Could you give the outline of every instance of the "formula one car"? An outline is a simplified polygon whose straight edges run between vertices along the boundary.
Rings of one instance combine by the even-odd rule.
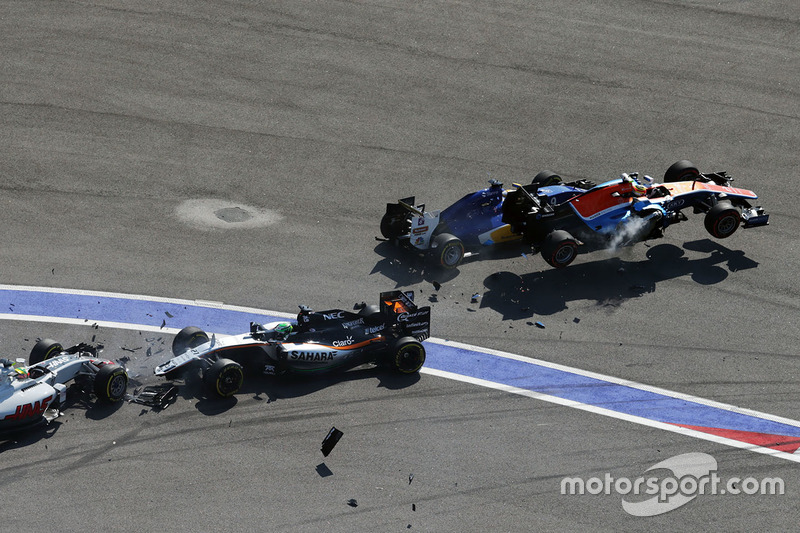
[[[61,415],[60,409],[66,400],[67,384],[71,382],[96,395],[98,401],[110,403],[123,400],[127,389],[128,377],[124,367],[98,357],[99,348],[85,344],[79,344],[66,350],[58,343],[48,339],[42,339],[34,346],[30,354],[28,367],[24,365],[24,360],[0,359],[0,434],[12,434],[44,425]]]
[[[682,160],[669,167],[664,176],[665,184],[652,184],[652,178],[644,175],[640,182],[638,173],[623,174],[621,178],[603,183],[561,202],[566,186],[560,184],[520,186],[509,194],[503,205],[503,221],[509,224],[513,233],[521,235],[552,267],[563,268],[570,264],[579,252],[624,246],[663,236],[663,230],[672,224],[688,219],[682,211],[691,207],[695,213],[705,213],[705,227],[713,237],[721,239],[731,236],[739,227],[749,228],[767,225],[769,217],[761,206],[753,207],[750,202],[758,197],[753,191],[731,187],[732,178],[725,172],[700,173],[690,161]]]
[[[386,239],[424,256],[435,265],[449,269],[457,267],[464,259],[477,255],[482,248],[520,241],[521,236],[512,232],[508,224],[502,221],[502,206],[508,192],[499,181],[489,180],[490,187],[468,194],[444,210],[431,212],[425,211],[425,205],[415,205],[415,197],[404,198],[395,203],[387,203],[386,212],[381,220],[380,231]],[[556,201],[563,202],[595,185],[585,179],[562,185],[556,195]],[[551,182],[555,175],[549,172],[541,172],[531,183],[543,186]]]
[[[170,380],[179,379],[192,369],[199,369],[208,392],[219,397],[228,397],[236,393],[243,383],[244,369],[257,373],[271,375],[295,374],[313,375],[352,368],[370,362],[386,366],[400,373],[409,374],[418,372],[425,360],[425,349],[421,342],[430,336],[430,307],[417,307],[413,300],[413,292],[390,291],[380,294],[380,306],[365,305],[358,313],[339,309],[316,312],[302,305],[296,323],[276,322],[265,324],[250,323],[250,332],[238,335],[212,336],[193,326],[182,329],[175,337],[172,346],[174,357],[154,370],[155,374]]]

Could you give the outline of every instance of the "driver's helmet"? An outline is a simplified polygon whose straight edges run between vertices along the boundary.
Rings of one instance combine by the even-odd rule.
[[[291,323],[282,322],[277,325],[274,329],[276,335],[286,338],[291,333],[293,329]]]
[[[632,185],[632,195],[636,197],[641,197],[646,195],[647,189],[645,186],[638,182],[634,181],[631,185]]]

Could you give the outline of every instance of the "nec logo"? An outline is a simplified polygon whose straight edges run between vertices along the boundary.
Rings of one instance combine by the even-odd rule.
[[[324,314],[323,313],[323,317],[325,320],[329,320],[340,319],[344,317],[344,311],[337,311],[339,312],[335,312]]]

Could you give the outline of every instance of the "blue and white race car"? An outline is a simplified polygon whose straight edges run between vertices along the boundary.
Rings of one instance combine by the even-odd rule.
[[[444,210],[426,211],[424,205],[415,205],[415,197],[404,198],[395,203],[388,203],[380,224],[380,231],[384,238],[411,251],[423,256],[433,264],[448,269],[456,268],[465,258],[476,256],[481,249],[509,243],[521,243],[521,235],[512,232],[510,226],[502,220],[502,207],[508,192],[501,183],[491,179],[489,187],[466,195]],[[532,183],[542,186],[559,182],[558,188],[554,193],[554,201],[563,202],[591,188],[594,184],[585,180],[562,184],[560,177],[550,172],[541,172],[534,179]]]
[[[666,171],[663,184],[654,184],[652,178],[634,172],[603,183],[563,201],[563,186],[557,184],[544,186],[535,183],[529,186],[520,186],[508,195],[504,203],[502,220],[510,225],[512,233],[519,235],[553,267],[562,268],[570,264],[579,252],[620,247],[663,236],[663,231],[672,224],[687,220],[684,210],[691,208],[694,213],[704,213],[704,227],[714,237],[720,239],[730,237],[739,227],[748,228],[768,225],[769,217],[762,207],[751,205],[758,196],[752,191],[731,186],[732,179],[726,172],[700,173],[691,162],[684,160],[675,163]]]

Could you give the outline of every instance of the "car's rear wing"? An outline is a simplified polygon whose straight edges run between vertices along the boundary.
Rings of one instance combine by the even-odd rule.
[[[513,233],[521,233],[529,215],[538,212],[553,213],[553,207],[546,203],[544,205],[536,195],[538,188],[537,184],[525,186],[518,184],[514,184],[516,188],[508,192],[502,207],[502,221],[510,225]]]
[[[415,304],[413,291],[404,292],[399,290],[380,293],[380,310],[387,318],[389,323],[399,329],[402,335],[414,336],[420,342],[430,337],[430,306],[419,307]]]
[[[404,198],[395,203],[387,203],[386,210],[386,214],[404,216],[410,213],[422,217],[425,210],[425,204],[418,205],[420,206],[415,205],[415,196]]]

